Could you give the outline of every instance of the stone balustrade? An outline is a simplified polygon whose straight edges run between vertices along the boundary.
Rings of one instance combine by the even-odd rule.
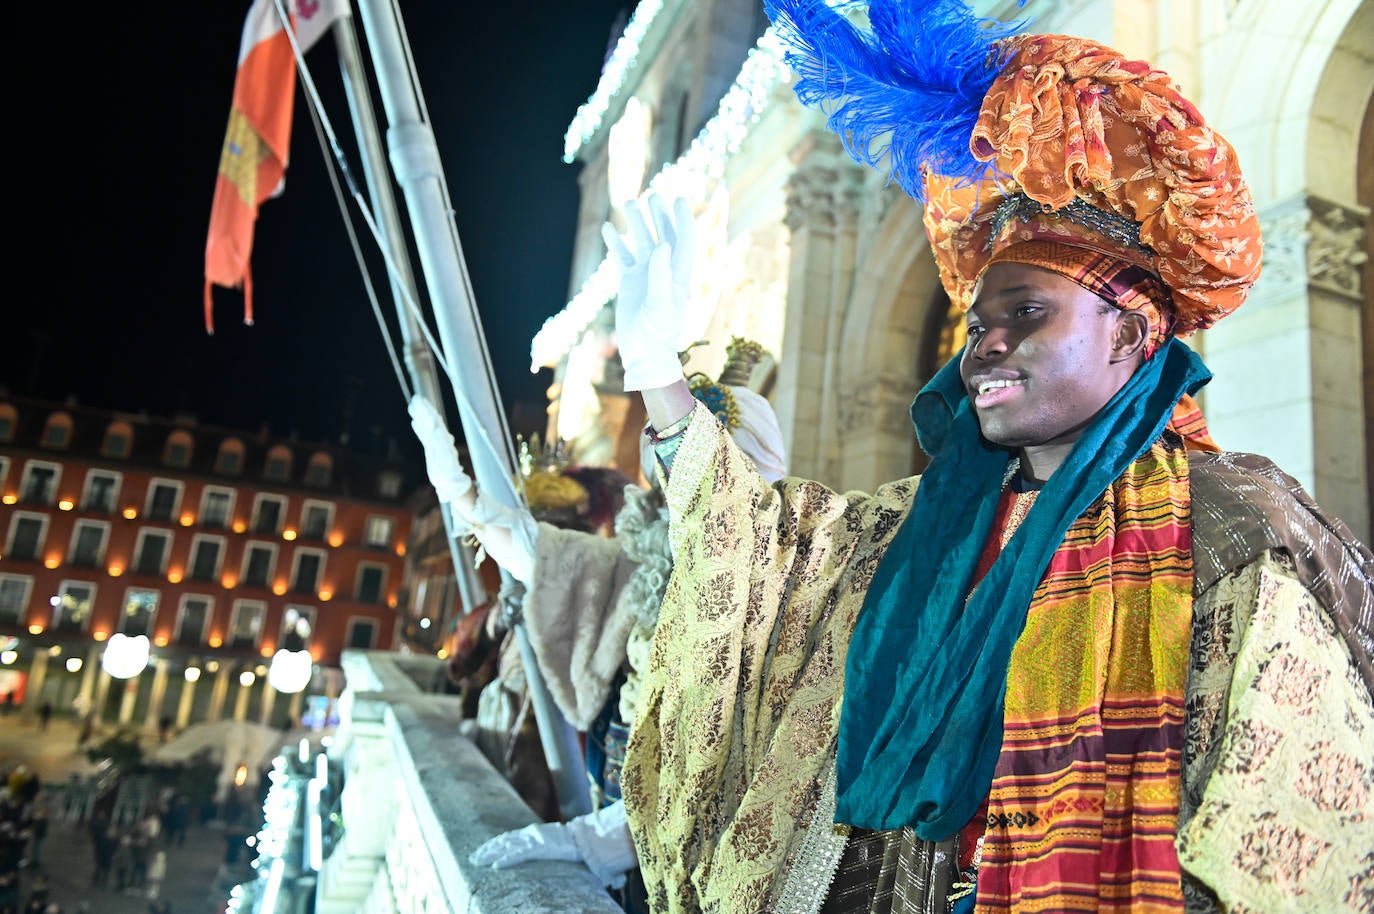
[[[328,754],[344,773],[341,803],[344,833],[320,872],[315,896],[317,914],[440,914],[529,914],[533,912],[576,912],[588,914],[620,914],[620,908],[584,866],[565,862],[532,862],[501,871],[472,865],[466,858],[489,837],[538,821],[536,816],[470,740],[459,734],[459,698],[434,692],[444,675],[441,661],[372,651],[347,651],[342,658],[347,686],[339,701],[340,726]]]

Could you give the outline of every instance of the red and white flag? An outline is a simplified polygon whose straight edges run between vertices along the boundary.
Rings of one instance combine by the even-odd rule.
[[[256,217],[261,203],[282,193],[287,165],[295,96],[296,60],[275,0],[254,0],[243,30],[231,110],[214,192],[206,250],[205,319],[207,332],[213,333],[213,285],[243,289],[246,323],[253,323],[250,261]],[[349,14],[348,0],[284,0],[302,53],[309,50],[340,16]]]

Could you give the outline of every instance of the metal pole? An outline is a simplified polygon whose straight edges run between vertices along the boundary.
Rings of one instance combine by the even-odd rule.
[[[377,226],[390,252],[390,261],[395,267],[387,273],[398,317],[406,367],[414,389],[432,402],[440,416],[444,416],[444,402],[433,359],[419,329],[417,319],[405,305],[407,293],[411,302],[419,299],[398,208],[392,189],[369,85],[350,13],[345,13],[336,20],[333,30],[346,95],[353,121],[369,197],[378,216]],[[455,535],[450,506],[440,503],[440,509],[456,574],[464,574],[463,563],[471,558]],[[470,590],[460,592],[464,615],[480,604],[470,601]]]
[[[508,508],[525,508],[514,486],[516,463],[511,436],[496,393],[483,333],[443,179],[442,167],[432,129],[420,119],[419,88],[412,83],[400,31],[399,14],[390,0],[363,0],[358,4],[371,49],[374,68],[387,117],[392,170],[405,195],[421,266],[427,280],[438,336],[458,389],[458,409],[477,485],[487,496]],[[540,736],[565,819],[591,811],[579,736],[554,705],[541,676],[524,626],[517,622],[515,629]],[[502,568],[503,591],[519,600],[520,585]]]

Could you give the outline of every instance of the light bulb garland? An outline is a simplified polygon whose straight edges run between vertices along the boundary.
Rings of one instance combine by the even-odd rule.
[[[612,100],[623,87],[628,73],[635,65],[643,39],[663,5],[663,0],[641,0],[606,62],[601,78],[591,97],[579,107],[565,134],[564,161],[572,164],[578,151],[599,129]]]
[[[731,157],[738,152],[752,124],[756,122],[768,105],[772,89],[789,73],[783,61],[783,43],[771,25],[748,53],[737,78],[721,100],[716,114],[710,119],[683,154],[653,177],[643,195],[683,196],[697,201],[705,198],[709,183],[720,180]],[[563,310],[547,319],[531,343],[531,373],[556,365],[576,343],[600,311],[615,295],[619,282],[619,268],[609,256],[600,263]]]
[[[230,891],[226,906],[227,914],[268,914],[274,910],[279,899],[296,887],[286,885],[286,856],[293,830],[297,828],[305,778],[292,775],[290,760],[282,753],[274,758],[271,770],[267,774],[269,785],[263,804],[263,824],[259,831],[245,842],[256,854],[252,864],[257,876],[248,882],[236,884]]]

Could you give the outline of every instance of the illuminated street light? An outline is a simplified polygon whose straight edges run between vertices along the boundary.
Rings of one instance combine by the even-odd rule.
[[[119,679],[129,679],[141,673],[148,665],[151,646],[147,635],[127,636],[122,633],[116,633],[110,636],[102,658],[102,667],[111,677]]]
[[[309,683],[313,673],[313,659],[308,650],[293,651],[282,649],[275,652],[268,674],[268,683],[280,693],[291,694],[301,692]]]

